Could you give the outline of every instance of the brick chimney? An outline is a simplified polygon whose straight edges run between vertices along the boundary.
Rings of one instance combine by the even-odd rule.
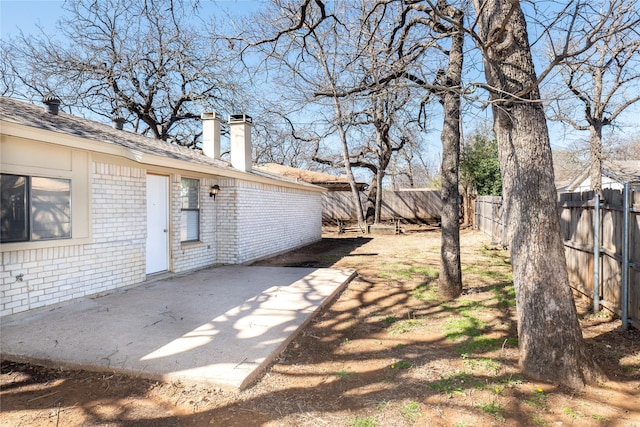
[[[204,154],[209,157],[215,159],[220,159],[221,155],[220,135],[221,133],[221,124],[219,116],[214,112],[203,112],[201,115],[203,135],[202,144]]]
[[[246,114],[229,115],[231,163],[233,168],[247,172],[251,171],[252,165],[252,151],[251,132],[252,118]]]

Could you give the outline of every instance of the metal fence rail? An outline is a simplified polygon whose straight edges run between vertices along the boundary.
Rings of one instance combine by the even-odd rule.
[[[594,299],[594,311],[604,307],[620,315],[625,330],[630,324],[640,330],[640,187],[633,187],[627,183],[624,190],[604,190],[602,200],[593,192],[559,194],[559,211],[569,277],[572,287]],[[493,242],[508,246],[502,212],[502,201],[500,197],[482,196],[475,200],[475,226],[491,237]]]

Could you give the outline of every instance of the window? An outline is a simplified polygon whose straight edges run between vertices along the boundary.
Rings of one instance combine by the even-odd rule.
[[[199,240],[199,192],[200,184],[199,180],[195,179],[181,178],[181,241],[186,242]]]
[[[0,178],[1,242],[19,242],[41,240],[63,239],[71,237],[71,180],[65,179],[38,177],[6,174],[1,174]]]

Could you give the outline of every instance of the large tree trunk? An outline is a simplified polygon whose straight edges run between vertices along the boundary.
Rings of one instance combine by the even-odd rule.
[[[503,182],[503,197],[516,295],[520,364],[525,375],[538,379],[561,383],[570,387],[578,388],[598,379],[598,369],[586,351],[568,278],[556,199],[550,143],[527,35],[526,22],[518,2],[507,0],[474,0],[474,6],[478,15],[478,27],[483,51],[486,79],[490,90]]]
[[[442,208],[441,215],[441,258],[439,278],[438,293],[445,298],[454,298],[460,295],[462,291],[462,282],[460,252],[459,220],[460,214],[459,175],[460,147],[460,89],[463,60],[463,50],[464,34],[462,30],[462,13],[451,7],[450,16],[455,19],[457,25],[452,34],[451,48],[449,52],[449,63],[447,68],[445,85],[448,89],[441,96],[444,112],[444,122],[441,137],[442,142],[441,191]]]
[[[590,189],[602,195],[602,125],[598,120],[596,123],[592,123],[590,126]]]

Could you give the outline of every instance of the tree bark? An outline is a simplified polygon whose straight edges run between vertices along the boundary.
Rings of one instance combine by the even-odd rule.
[[[449,64],[444,77],[446,89],[441,95],[441,100],[444,110],[444,122],[441,137],[442,142],[441,191],[442,208],[441,215],[441,257],[438,292],[443,298],[454,298],[462,294],[462,276],[461,271],[459,221],[460,213],[459,176],[460,152],[460,92],[463,60],[463,52],[464,34],[462,30],[463,16],[460,11],[449,6],[451,16],[456,25],[451,34],[451,47],[449,53]]]
[[[602,125],[599,120],[589,126],[590,134],[590,189],[602,195]]]
[[[560,383],[573,388],[579,388],[598,379],[598,370],[585,347],[568,278],[556,199],[549,134],[536,80],[536,75],[529,45],[525,18],[517,1],[503,0],[474,0],[474,7],[478,15],[479,43],[482,49],[487,83],[489,88],[503,180],[503,194],[516,296],[520,363],[524,374],[537,379]]]

